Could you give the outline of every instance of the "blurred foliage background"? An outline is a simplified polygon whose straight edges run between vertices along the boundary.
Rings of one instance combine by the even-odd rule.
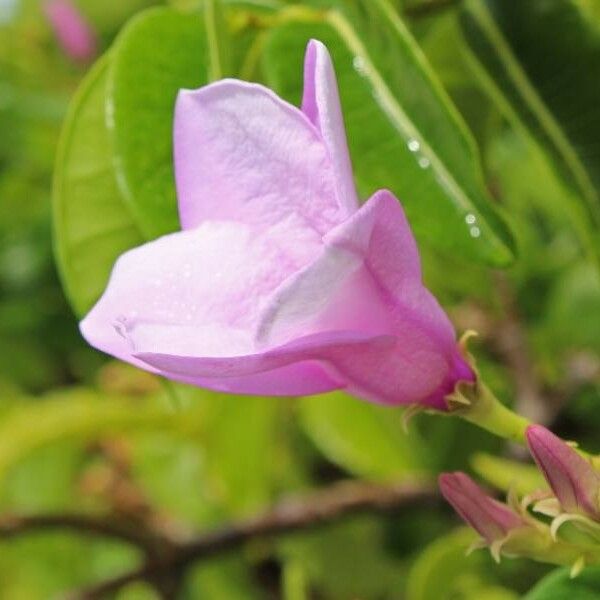
[[[86,346],[77,330],[77,317],[101,289],[115,252],[172,226],[167,216],[137,212],[139,229],[107,248],[103,233],[55,218],[57,257],[70,302],[66,299],[53,255],[52,184],[59,136],[72,96],[92,65],[72,61],[61,48],[38,0],[0,0],[0,598],[20,600],[53,598],[133,569],[144,557],[128,543],[72,528],[33,528],[11,535],[11,518],[35,515],[88,515],[147,531],[167,531],[184,538],[265,510],[280,499],[350,479],[385,483],[432,480],[440,470],[469,470],[503,493],[515,478],[525,492],[535,486],[521,452],[464,423],[436,416],[418,415],[404,434],[401,410],[376,407],[339,394],[300,399],[238,398],[161,383],[157,378],[107,359]],[[319,37],[329,45],[336,63],[358,183],[363,194],[385,185],[400,193],[419,240],[427,284],[447,308],[458,330],[475,329],[481,335],[473,348],[485,378],[507,405],[600,453],[600,294],[598,229],[600,168],[600,4],[594,0],[532,0],[525,2],[439,0],[311,1],[298,9],[333,10],[353,25],[354,37],[331,21],[274,18],[290,1],[223,2],[219,35],[232,39],[224,73],[264,82],[297,103],[301,82],[301,54],[307,37]],[[355,516],[313,531],[254,542],[221,557],[195,562],[177,577],[175,597],[219,599],[509,599],[522,597],[550,569],[515,559],[495,565],[483,551],[464,557],[471,537],[445,505],[435,502],[392,513]],[[97,33],[101,52],[112,48],[123,115],[123,148],[149,141],[132,139],[126,127],[144,127],[143,103],[154,94],[151,87],[136,95],[157,68],[168,71],[168,47],[192,48],[207,2],[172,0],[170,8],[188,16],[182,36],[166,33],[161,19],[139,21],[111,45],[130,17],[158,3],[145,0],[79,0],[75,3]],[[58,203],[76,203],[84,217],[103,226],[103,197],[89,207],[85,195],[98,181],[71,183],[81,165],[72,157],[93,161],[97,139],[90,134],[60,153]],[[173,191],[166,180],[141,190],[145,166],[133,161],[125,166],[137,199],[162,187],[167,204]],[[169,597],[167,591],[136,581],[117,592],[118,600]],[[416,136],[396,124],[387,93],[415,127]],[[173,57],[174,73],[205,57]],[[86,237],[80,245],[66,243],[67,230]],[[413,139],[433,152],[415,157]],[[460,202],[448,176],[465,192]],[[167,74],[168,86],[181,80]]]

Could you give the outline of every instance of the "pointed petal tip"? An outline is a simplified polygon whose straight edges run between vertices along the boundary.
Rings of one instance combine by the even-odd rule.
[[[311,52],[317,52],[322,51],[329,55],[329,52],[327,46],[317,38],[310,38],[307,44],[306,49],[306,53]]]

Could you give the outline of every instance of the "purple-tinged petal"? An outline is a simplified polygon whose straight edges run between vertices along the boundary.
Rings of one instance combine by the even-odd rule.
[[[375,336],[359,332],[345,331],[326,332],[306,336],[284,345],[252,354],[225,357],[203,356],[175,351],[171,354],[160,353],[160,348],[165,346],[165,339],[156,329],[146,328],[142,325],[130,333],[134,356],[161,370],[186,376],[199,377],[238,377],[268,371],[306,360],[317,360],[327,355],[331,348],[355,347],[358,352],[369,345],[389,346],[393,342],[389,335]],[[165,327],[163,332],[168,340],[174,328]]]
[[[307,229],[321,235],[343,219],[344,215],[337,203],[335,189],[335,175],[327,149],[319,133],[300,110],[288,104],[263,86],[232,80],[224,80],[193,91],[181,90],[176,103],[174,134],[175,172],[182,229],[192,229],[207,220],[232,220],[250,225],[258,230],[284,226],[290,230],[290,244]]]
[[[296,245],[290,244],[285,231],[271,230],[269,237],[259,236],[248,226],[232,222],[207,222],[195,229],[169,235],[129,251],[120,257],[113,270],[108,286],[100,300],[81,323],[82,333],[90,344],[115,356],[129,360],[133,349],[127,332],[134,327],[171,327],[176,333],[167,340],[171,351],[191,351],[201,356],[234,356],[254,352],[253,337],[257,315],[270,295],[288,276],[304,266],[320,248],[319,239],[307,239]]]
[[[600,474],[592,467],[588,461],[562,440],[544,427],[539,425],[530,425],[526,432],[527,440],[531,453],[564,511],[581,514],[594,518],[600,518]]]
[[[489,545],[505,538],[511,530],[525,525],[524,520],[507,505],[490,497],[467,475],[461,472],[445,473],[439,476],[439,486],[443,495],[461,517],[483,537]]]
[[[392,404],[410,404],[419,403],[443,410],[447,409],[444,398],[460,379],[473,380],[473,374],[458,350],[453,329],[444,312],[422,283],[418,255],[413,237],[398,201],[388,191],[379,191],[356,214],[325,236],[322,254],[312,263],[286,280],[274,293],[261,315],[257,338],[264,347],[286,343],[303,332],[359,330],[374,336],[390,335],[394,344],[365,346],[359,353],[352,347],[335,347],[328,352],[328,360],[342,379],[347,381],[349,390],[373,401]]]
[[[43,5],[46,16],[53,29],[58,40],[68,56],[77,61],[90,61],[97,53],[97,41],[95,33],[87,21],[70,0],[46,0]]]
[[[358,209],[358,200],[353,177],[337,83],[334,68],[327,48],[320,41],[312,40],[308,44],[305,57],[304,76],[304,90],[302,104],[302,110],[321,133],[332,160],[336,181],[336,189],[340,205],[345,208],[347,217]]]

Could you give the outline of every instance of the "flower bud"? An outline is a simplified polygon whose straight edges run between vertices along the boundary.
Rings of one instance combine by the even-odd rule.
[[[525,521],[506,504],[498,501],[489,496],[467,475],[461,472],[441,474],[439,478],[440,490],[445,498],[462,518],[482,536],[487,543],[491,545],[505,539],[510,531],[526,525]]]
[[[97,40],[95,32],[81,13],[70,0],[46,0],[43,5],[44,11],[58,41],[67,55],[75,61],[86,62],[94,58],[97,53]]]
[[[539,425],[533,425],[528,427],[526,434],[528,444],[531,453],[564,511],[568,513],[583,515],[593,519],[600,519],[600,475],[583,456],[547,429]]]

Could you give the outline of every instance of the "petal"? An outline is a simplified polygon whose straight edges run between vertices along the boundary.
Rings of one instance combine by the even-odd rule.
[[[336,179],[336,186],[340,205],[345,209],[347,217],[358,209],[358,200],[354,183],[337,83],[334,68],[328,51],[324,44],[316,40],[311,40],[308,44],[305,57],[304,76],[304,90],[302,104],[302,111],[318,129],[321,133],[331,157]]]
[[[230,357],[210,357],[167,354],[149,351],[148,341],[152,339],[152,335],[145,335],[143,331],[141,336],[135,335],[135,358],[167,377],[211,389],[236,393],[290,396],[317,394],[346,387],[346,383],[334,374],[326,362],[330,352],[338,348],[347,349],[351,347],[358,353],[373,345],[390,345],[390,338],[385,336],[376,338],[355,332],[332,332],[307,336],[287,345],[260,353]]]
[[[320,241],[290,244],[286,229],[276,230],[268,238],[259,236],[248,226],[232,222],[206,222],[195,229],[166,236],[121,255],[114,268],[107,289],[100,300],[81,323],[82,334],[95,347],[123,359],[138,363],[131,355],[133,348],[130,334],[133,330],[154,327],[163,332],[170,326],[170,335],[154,342],[167,352],[190,352],[203,356],[222,356],[243,355],[254,351],[253,339],[257,316],[273,289],[310,259],[310,247],[319,252]]]
[[[174,139],[175,170],[182,229],[194,228],[206,220],[235,220],[257,228],[272,227],[283,221],[293,220],[297,227],[304,228],[323,234],[342,219],[336,199],[334,172],[327,150],[317,130],[298,109],[284,102],[269,90],[259,85],[232,80],[224,80],[194,91],[182,90],[178,96],[175,112]]]
[[[141,336],[137,330],[134,339],[135,357],[164,372],[190,377],[211,378],[224,378],[245,376],[281,368],[297,363],[316,361],[328,356],[331,349],[353,347],[359,352],[373,345],[385,347],[394,341],[388,336],[373,336],[359,332],[345,331],[327,332],[305,336],[285,345],[264,351],[242,356],[220,357],[186,355],[180,354],[166,354],[152,350],[152,341],[158,338],[151,332],[143,332]],[[337,379],[338,388],[342,383]]]
[[[327,235],[322,253],[317,260],[289,278],[274,292],[260,319],[257,339],[264,347],[288,342],[297,335],[336,330],[358,330],[374,336],[392,335],[393,345],[371,344],[357,351],[355,347],[339,345],[328,349],[327,358],[340,376],[356,394],[374,401],[395,404],[421,403],[445,410],[444,396],[452,390],[457,380],[473,376],[458,351],[453,328],[441,307],[421,282],[419,259],[415,243],[399,203],[389,192],[381,191],[376,194],[354,215]]]
[[[237,394],[276,396],[297,396],[317,394],[323,393],[344,388],[345,384],[326,370],[321,362],[314,360],[307,360],[268,371],[263,371],[253,374],[234,377],[207,377],[187,376],[152,368],[145,362],[141,362],[142,368],[153,370],[167,378],[207,389]]]

